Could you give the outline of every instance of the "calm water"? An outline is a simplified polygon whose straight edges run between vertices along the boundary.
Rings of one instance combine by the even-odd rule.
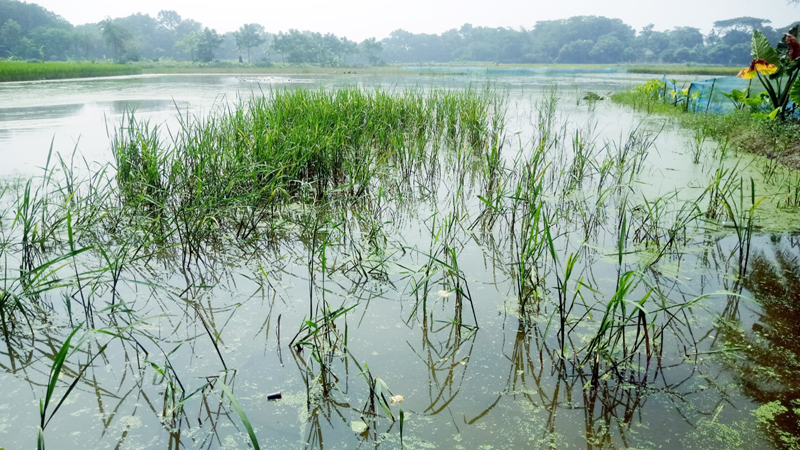
[[[424,318],[415,309],[414,272],[427,258],[406,249],[428,249],[432,213],[453,210],[446,180],[434,202],[412,202],[405,209],[390,201],[381,231],[389,257],[382,276],[364,277],[344,269],[309,275],[307,242],[291,242],[250,254],[222,254],[189,271],[168,258],[135,266],[124,273],[119,297],[157,340],[137,347],[113,344],[98,358],[45,430],[50,448],[85,448],[246,448],[249,442],[243,424],[218,389],[196,395],[185,404],[186,414],[177,423],[163,420],[168,384],[149,363],[176,368],[185,392],[192,392],[224,368],[198,314],[219,337],[221,358],[231,371],[226,378],[254,427],[262,448],[400,448],[399,425],[383,417],[368,433],[357,433],[350,425],[361,420],[369,392],[355,360],[405,398],[392,413],[405,412],[404,446],[411,449],[630,448],[770,448],[780,444],[777,429],[790,435],[798,428],[784,416],[772,429],[758,424],[753,411],[772,401],[788,405],[800,392],[791,376],[797,354],[798,313],[786,299],[797,298],[799,239],[792,233],[778,231],[797,217],[796,209],[779,208],[778,186],[762,187],[770,196],[752,247],[751,274],[742,284],[741,295],[713,294],[665,321],[662,357],[636,358],[631,367],[610,369],[592,389],[590,375],[559,354],[552,306],[546,300],[532,320],[520,320],[505,243],[465,227],[458,235],[458,259],[473,298],[480,329],[453,327],[453,298],[444,286],[433,286]],[[508,94],[508,130],[511,134],[506,157],[514,158],[516,142],[527,143],[536,133],[533,116],[549,85],[559,85],[558,120],[572,130],[591,127],[603,154],[638,127],[661,131],[635,184],[636,194],[650,199],[676,192],[677,198],[696,198],[706,187],[715,163],[711,157],[692,165],[686,132],[605,101],[590,105],[580,99],[588,90],[604,95],[648,79],[621,73],[557,77],[379,76],[356,75],[263,77],[222,75],[152,76],[89,80],[0,84],[0,174],[6,181],[35,174],[45,165],[49,148],[66,155],[79,154],[72,162],[81,170],[110,162],[109,134],[125,112],[134,108],[138,117],[176,128],[178,112],[204,115],[229,101],[273,88],[357,86],[390,90],[412,86],[460,89],[487,83]],[[51,321],[37,325],[33,337],[22,329],[0,342],[0,446],[10,449],[33,447],[36,440],[39,400],[43,395],[52,358],[70,330],[64,299],[53,297]],[[737,242],[728,229],[710,226],[697,232],[690,245],[644,272],[676,303],[709,293],[738,289],[730,256]],[[613,218],[587,243],[576,224],[564,224],[565,235],[557,239],[559,254],[580,253],[579,275],[595,292],[583,291],[595,314],[575,327],[570,339],[587,341],[597,329],[604,302],[614,293],[618,273]],[[335,305],[356,306],[345,318],[351,357],[337,353],[329,357],[337,389],[325,396],[313,378],[311,355],[288,347],[308,313],[309,291]],[[479,214],[478,187],[465,192],[469,223]],[[345,266],[351,257],[344,248],[332,250],[329,265]],[[69,359],[83,364],[98,348],[93,342]],[[759,178],[759,163],[745,157],[742,174]],[[120,325],[114,316],[97,313],[95,327]],[[638,267],[640,255],[631,254],[621,264],[625,271]],[[75,372],[68,372],[55,397],[61,396]],[[269,402],[267,395],[281,391],[282,399]]]

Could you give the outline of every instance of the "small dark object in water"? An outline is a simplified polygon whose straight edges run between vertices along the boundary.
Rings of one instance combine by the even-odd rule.
[[[589,91],[590,92],[587,92],[583,98],[583,100],[591,101],[595,101],[604,100],[604,97],[597,94],[597,93]]]
[[[270,393],[267,397],[268,400],[277,400],[282,398],[282,394],[279,390],[279,392],[271,394]]]

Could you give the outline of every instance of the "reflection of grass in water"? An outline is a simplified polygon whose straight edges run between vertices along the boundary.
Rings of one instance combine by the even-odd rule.
[[[740,326],[736,308],[730,308],[719,324],[720,333],[724,338],[725,345],[740,349],[737,354],[725,354],[720,357],[727,366],[733,368],[745,394],[761,405],[754,413],[766,436],[779,448],[797,448],[800,444],[797,439],[800,428],[800,416],[797,412],[800,407],[800,383],[797,378],[800,365],[800,308],[796,300],[800,297],[800,256],[793,250],[787,248],[785,240],[794,238],[774,238],[773,242],[774,250],[769,257],[762,251],[752,257],[751,271],[743,281],[743,286],[750,291],[761,308],[759,320],[748,331]]]
[[[758,423],[763,427],[767,434],[780,444],[780,448],[785,448],[793,450],[800,449],[800,437],[797,432],[800,431],[800,399],[795,399],[790,402],[789,409],[779,401],[775,401],[762,405],[754,411],[754,415]]]
[[[627,437],[614,426],[630,427],[651,390],[649,357],[660,357],[673,329],[677,346],[697,346],[683,330],[691,324],[684,314],[701,299],[669,294],[657,272],[658,260],[683,257],[697,227],[698,205],[671,195],[641,201],[632,195],[657,132],[637,127],[604,147],[608,154],[603,161],[592,133],[558,125],[558,93],[554,89],[538,107],[536,139],[520,148],[515,159],[502,159],[502,124],[492,112],[497,96],[479,91],[386,93],[348,90],[279,92],[225,109],[207,119],[187,118],[167,143],[161,129],[127,116],[116,131],[116,178],[93,174],[105,182],[74,183],[68,189],[51,179],[53,231],[45,234],[48,252],[68,244],[55,238],[71,227],[67,241],[99,245],[85,251],[108,268],[77,276],[81,262],[71,258],[68,296],[110,297],[112,313],[128,313],[114,284],[126,281],[121,275],[156,261],[175,273],[207,271],[208,279],[185,281],[189,287],[174,297],[197,297],[195,290],[217,283],[217,272],[274,250],[276,263],[289,258],[307,268],[308,310],[296,342],[310,351],[302,357],[295,353],[299,373],[306,376],[306,412],[301,419],[308,439],[321,445],[326,418],[367,415],[396,435],[385,385],[356,362],[348,345],[348,308],[365,308],[364,283],[374,281],[408,299],[421,292],[420,315],[402,315],[425,333],[448,335],[436,357],[430,356],[430,380],[448,379],[431,403],[436,414],[457,403],[460,385],[469,386],[468,359],[455,357],[461,342],[477,339],[477,314],[462,318],[463,302],[474,300],[469,288],[477,268],[462,256],[473,240],[488,256],[498,284],[516,299],[521,327],[511,365],[508,391],[528,395],[545,390],[550,382],[533,372],[545,357],[560,371],[558,392],[587,393],[588,411],[585,439],[605,445]],[[417,222],[422,242],[409,244],[393,230],[419,207],[419,201],[434,210]],[[188,322],[200,320],[223,362],[222,329],[210,310],[185,316]],[[364,377],[360,385],[368,406],[358,409],[336,399],[349,376]],[[536,445],[559,443],[562,424],[552,420],[543,436],[532,436]],[[610,252],[608,280],[596,279],[591,266]],[[261,287],[273,286],[273,271],[259,262]],[[429,290],[442,289],[436,313],[425,305]],[[540,406],[554,416],[565,406],[559,399]],[[410,416],[404,439],[411,443],[417,416]],[[108,315],[90,302],[86,314]],[[528,326],[542,327],[534,344]],[[572,222],[579,214],[586,229]],[[493,299],[475,294],[476,303]],[[343,298],[341,309],[329,304]],[[569,241],[577,233],[585,242]],[[440,319],[445,306],[453,312]],[[491,408],[472,420],[480,422]],[[535,377],[538,387],[524,381]],[[346,402],[359,395],[348,392]]]

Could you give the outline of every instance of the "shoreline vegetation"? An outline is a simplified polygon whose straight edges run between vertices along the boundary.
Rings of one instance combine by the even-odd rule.
[[[681,107],[675,107],[672,102],[666,101],[653,94],[652,90],[646,87],[658,85],[658,79],[646,84],[635,86],[627,91],[618,93],[611,96],[613,102],[650,114],[654,113],[672,118],[682,126],[691,129],[698,141],[704,141],[709,138],[737,150],[761,156],[795,170],[800,169],[800,124],[793,120],[784,121],[763,119],[753,115],[748,110],[737,110],[723,114],[690,112]]]
[[[638,30],[621,19],[602,16],[576,16],[555,20],[538,20],[520,28],[475,26],[469,23],[437,33],[415,33],[402,29],[396,29],[383,38],[362,36],[360,42],[328,32],[293,29],[279,31],[258,23],[244,23],[235,31],[219,31],[172,10],[161,10],[154,16],[141,13],[77,25],[34,3],[25,3],[15,0],[0,0],[0,28],[0,56],[29,60],[86,60],[112,58],[118,62],[171,60],[212,62],[237,60],[267,65],[278,62],[332,66],[428,63],[447,64],[480,61],[484,64],[599,64],[648,66],[652,64],[671,64],[736,66],[748,63],[750,50],[749,31],[760,30],[769,42],[776,44],[796,23],[775,26],[767,19],[747,16],[714,21],[708,35],[691,26],[676,26],[671,29],[657,30],[658,24],[648,24]],[[257,16],[247,20],[260,20]]]
[[[131,75],[137,75],[143,72],[141,68],[132,65],[86,62],[37,62],[15,61],[2,61],[0,65],[0,82],[29,81],[51,79],[61,79],[84,78]]]
[[[752,62],[735,75],[741,81],[750,80],[747,84],[727,85],[721,80],[717,90],[719,99],[715,100],[713,89],[718,80],[714,79],[706,92],[701,83],[692,83],[689,87],[679,88],[675,82],[653,79],[612,96],[613,100],[639,111],[664,114],[677,118],[680,124],[693,130],[694,140],[692,145],[693,163],[698,161],[705,141],[709,138],[723,146],[765,157],[764,179],[770,181],[778,165],[800,170],[800,123],[798,119],[798,105],[800,101],[800,82],[796,82],[800,69],[800,43],[796,37],[800,34],[800,25],[796,25],[784,35],[778,47],[773,47],[763,33],[754,29],[752,33],[751,50]],[[715,103],[714,113],[708,114]]]
[[[123,64],[89,61],[67,62],[13,61],[0,61],[0,82],[11,82],[150,74],[218,74],[294,74],[301,73],[316,74],[415,74],[420,72],[412,70],[404,70],[404,67],[458,67],[504,69],[533,69],[546,68],[565,69],[569,68],[588,69],[617,69],[622,73],[677,75],[689,75],[728,76],[738,73],[739,67],[711,66],[701,66],[682,64],[628,65],[612,64],[491,64],[476,62],[470,62],[439,64],[421,63],[415,64],[393,64],[377,66],[363,65],[341,66],[335,67],[311,64],[276,64],[263,65],[240,63],[233,61],[217,61],[209,63],[203,63],[183,61],[152,61]],[[425,74],[435,74],[426,70]]]

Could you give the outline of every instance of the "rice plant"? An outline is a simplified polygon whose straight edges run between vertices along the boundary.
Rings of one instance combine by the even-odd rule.
[[[13,61],[0,61],[0,82],[77,78],[128,75],[138,74],[142,73],[142,69],[138,67],[127,65],[79,62],[35,62]]]
[[[695,130],[693,139],[690,142],[690,151],[692,159],[691,159],[693,164],[697,164],[699,163],[704,150],[704,144],[707,138],[707,133],[702,127]]]
[[[100,347],[86,362],[82,367],[78,364],[79,368],[74,379],[69,385],[54,407],[50,411],[51,403],[54,399],[53,395],[61,377],[65,362],[88,338],[91,334],[87,333],[74,347],[71,344],[72,339],[83,326],[79,324],[68,336],[63,343],[54,357],[49,373],[46,392],[44,396],[39,402],[39,411],[40,421],[37,440],[37,450],[45,450],[45,430],[50,422],[80,381],[87,369],[91,367],[94,360],[102,354],[107,347],[107,344]]]

